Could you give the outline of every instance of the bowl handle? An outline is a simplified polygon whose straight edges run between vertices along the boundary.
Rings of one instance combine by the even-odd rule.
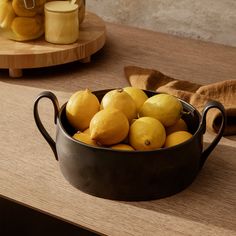
[[[44,127],[40,119],[38,111],[38,104],[41,98],[47,98],[51,100],[53,104],[54,108],[54,121],[55,125],[57,123],[57,119],[59,112],[59,105],[57,97],[52,92],[48,91],[43,91],[45,92],[40,93],[37,97],[34,104],[34,118],[37,126],[39,130],[43,136],[50,146],[55,156],[55,159],[58,160],[58,158],[56,148],[56,144]]]
[[[202,152],[200,164],[200,169],[201,169],[209,155],[213,150],[216,146],[222,137],[226,124],[226,116],[224,106],[219,102],[215,101],[211,101],[207,103],[203,110],[202,116],[202,120],[200,126],[204,127],[203,128],[203,133],[205,133],[206,129],[206,116],[208,111],[213,108],[216,108],[220,110],[222,116],[222,120],[220,128],[218,133],[210,145]]]

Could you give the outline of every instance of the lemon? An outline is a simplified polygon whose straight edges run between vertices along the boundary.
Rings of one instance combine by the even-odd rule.
[[[129,144],[137,150],[152,150],[157,149],[163,146],[165,142],[166,135],[164,127],[160,121],[154,118],[150,117],[142,117],[134,121],[130,127],[129,138]]]
[[[188,128],[186,123],[181,117],[174,125],[167,127],[166,128],[166,134],[169,135],[171,133],[178,131],[188,131]]]
[[[90,135],[86,134],[82,132],[79,132],[73,135],[74,140],[75,139],[90,145],[94,146],[98,146],[98,145],[95,141],[91,139]]]
[[[92,139],[102,144],[103,145],[111,145],[119,143],[125,139],[128,134],[129,130],[129,123],[127,118],[124,114],[124,113],[117,109],[108,107],[102,110],[95,114],[90,123],[90,135]]]
[[[10,28],[11,25],[13,20],[14,20],[15,16],[16,16],[14,11],[12,7],[12,5],[10,1],[4,1],[0,2],[0,28],[6,29]]]
[[[6,15],[8,8],[7,0],[3,1],[1,1],[0,4],[0,24],[3,22],[6,16]]]
[[[22,41],[36,38],[40,36],[44,33],[44,21],[42,16],[37,16],[33,17],[15,17],[13,21],[12,20],[11,28],[17,38],[17,40],[22,40]]]
[[[36,15],[36,11],[35,8],[36,10],[35,6],[33,9],[27,9],[25,6],[25,5],[24,1],[17,0],[13,0],[12,2],[12,6],[16,14],[16,15],[24,17],[32,17]]]
[[[71,96],[66,106],[66,115],[69,122],[75,129],[82,131],[88,128],[91,120],[94,115],[99,111],[100,107],[99,101],[96,96],[87,89],[85,90],[78,91]]]
[[[174,146],[186,141],[192,137],[192,134],[186,131],[176,131],[178,132],[174,132],[170,134],[166,137],[165,145],[163,146],[168,147]]]
[[[129,122],[133,119],[137,117],[137,112],[136,105],[134,101],[130,95],[122,89],[114,89],[116,90],[112,90],[106,93],[102,99],[101,104],[101,109],[104,109],[109,107],[118,109],[119,110],[123,112],[127,117],[129,121]]]
[[[153,117],[159,120],[166,127],[174,125],[181,117],[183,109],[181,102],[175,97],[171,95],[167,94],[157,94],[147,99],[140,109],[139,114],[140,117],[147,116]]]
[[[90,129],[88,128],[82,132],[85,134],[89,134],[90,136]]]
[[[133,149],[130,145],[126,144],[125,144],[119,143],[121,144],[117,144],[110,147],[113,149],[118,150],[123,150],[134,151],[134,147]]]
[[[140,108],[143,104],[148,98],[148,97],[144,91],[138,88],[134,87],[126,87],[124,88],[123,88],[125,92],[127,92],[133,99],[136,105],[137,110],[138,112]]]

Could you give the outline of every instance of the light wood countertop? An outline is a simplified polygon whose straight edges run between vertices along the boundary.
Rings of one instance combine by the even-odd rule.
[[[107,30],[107,42],[103,49],[94,55],[91,63],[85,64],[78,62],[52,67],[25,70],[22,78],[14,79],[8,77],[8,70],[0,70],[0,176],[0,195],[63,220],[98,233],[108,235],[236,235],[236,137],[223,138],[219,144],[210,156],[202,170],[192,185],[182,192],[170,197],[158,200],[139,202],[121,202],[97,198],[84,193],[74,188],[64,179],[49,147],[39,133],[34,122],[32,109],[35,97],[43,90],[51,90],[55,92],[61,104],[68,99],[72,92],[82,88],[89,88],[93,90],[126,86],[128,83],[124,76],[123,67],[127,65],[133,65],[157,69],[166,74],[175,78],[206,84],[227,79],[236,79],[236,48],[193,40],[180,38],[164,34],[112,24],[106,24]],[[50,133],[55,133],[52,108],[51,104],[46,101],[42,106],[42,117]],[[212,134],[206,134],[205,140],[206,144],[212,140]]]

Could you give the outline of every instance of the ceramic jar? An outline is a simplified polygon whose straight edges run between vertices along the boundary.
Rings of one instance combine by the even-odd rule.
[[[52,1],[45,4],[45,38],[47,42],[58,44],[68,44],[73,43],[78,40],[79,32],[78,6],[79,5],[71,3],[68,1]]]
[[[85,15],[85,0],[76,0],[76,2],[75,2],[78,6],[78,12],[79,24],[80,24],[84,21]]]

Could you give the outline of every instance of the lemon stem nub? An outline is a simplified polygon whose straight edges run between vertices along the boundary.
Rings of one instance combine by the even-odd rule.
[[[116,89],[118,90],[116,91],[120,93],[123,92],[123,88],[119,88],[120,89]]]
[[[145,140],[145,145],[147,145],[147,146],[151,144],[152,143],[148,140]]]

